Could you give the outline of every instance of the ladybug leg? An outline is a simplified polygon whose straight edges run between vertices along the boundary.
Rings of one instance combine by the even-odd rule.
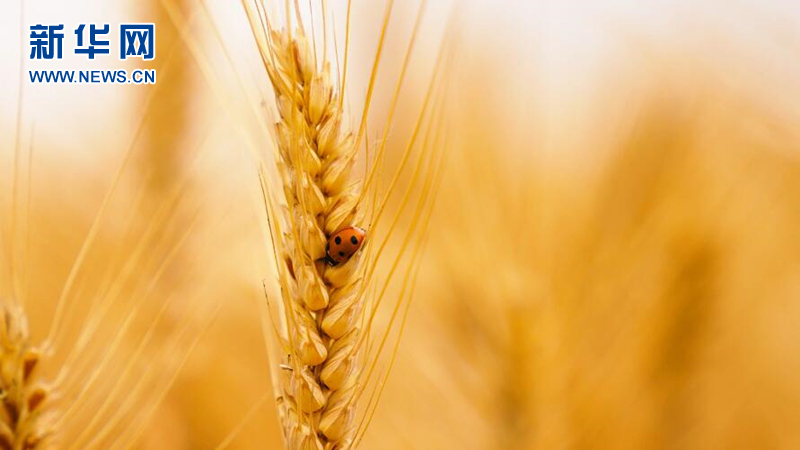
[[[326,254],[324,258],[325,262],[330,266],[334,266],[336,265],[335,261],[332,260],[329,253],[330,251],[330,242],[327,242],[325,248]]]

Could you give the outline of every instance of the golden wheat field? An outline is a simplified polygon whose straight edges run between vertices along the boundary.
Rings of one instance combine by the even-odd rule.
[[[371,450],[429,449],[800,450],[800,26],[800,5],[785,1],[697,1],[265,0],[3,1],[0,13],[0,449],[204,449]],[[76,76],[72,82],[38,77],[57,72]],[[134,74],[154,74],[150,83]]]

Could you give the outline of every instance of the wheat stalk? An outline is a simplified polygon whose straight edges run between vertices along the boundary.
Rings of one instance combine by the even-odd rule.
[[[276,125],[278,161],[286,203],[279,213],[287,232],[278,237],[281,261],[286,266],[280,272],[284,297],[290,297],[287,325],[289,329],[287,342],[294,359],[284,361],[287,368],[284,393],[279,403],[286,438],[291,448],[321,448],[348,447],[353,437],[354,406],[351,400],[355,392],[353,370],[358,358],[357,345],[360,331],[356,324],[361,305],[359,266],[360,252],[341,265],[330,267],[324,261],[328,236],[345,226],[360,226],[360,184],[348,182],[356,148],[354,136],[345,126],[337,90],[332,82],[329,63],[318,68],[308,40],[299,30],[293,37],[288,31],[273,31],[271,35],[271,59],[266,66],[275,91],[280,118]]]
[[[48,390],[37,382],[35,376],[41,354],[30,345],[27,320],[22,307],[2,305],[0,309],[0,379],[0,396],[3,402],[2,415],[0,422],[0,448],[7,450],[31,450],[39,448],[46,437],[50,434],[45,420],[41,420],[44,402],[48,395]]]

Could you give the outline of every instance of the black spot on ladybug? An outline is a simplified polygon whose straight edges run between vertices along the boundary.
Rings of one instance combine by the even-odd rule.
[[[353,245],[357,245],[358,244],[358,240],[357,237],[353,236],[351,236],[350,240]]]
[[[329,243],[326,243],[326,252],[329,251],[329,247],[330,247]]]
[[[336,236],[334,241],[337,245],[341,244],[341,238],[340,236]]]
[[[338,253],[340,257],[344,257],[345,253],[343,251],[339,251]]]

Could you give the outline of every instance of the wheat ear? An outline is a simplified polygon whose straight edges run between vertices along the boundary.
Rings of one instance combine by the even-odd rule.
[[[308,40],[300,31],[293,35],[286,31],[272,31],[271,36],[271,56],[267,68],[275,92],[280,118],[276,125],[278,163],[287,207],[277,212],[285,230],[277,238],[281,265],[281,282],[286,312],[288,353],[294,357],[285,360],[284,384],[279,406],[287,442],[292,449],[346,448],[351,445],[354,429],[355,367],[360,329],[356,326],[361,306],[359,252],[345,263],[332,267],[325,263],[327,237],[345,226],[359,226],[362,218],[359,212],[360,184],[348,181],[356,149],[352,132],[345,128],[337,90],[332,82],[329,64],[318,67]]]
[[[0,352],[0,396],[3,402],[2,415],[0,422],[0,447],[4,450],[31,450],[40,448],[44,439],[50,434],[41,417],[44,402],[48,393],[44,387],[36,383],[35,374],[41,354],[30,345],[27,320],[21,307],[2,305],[0,309]]]

